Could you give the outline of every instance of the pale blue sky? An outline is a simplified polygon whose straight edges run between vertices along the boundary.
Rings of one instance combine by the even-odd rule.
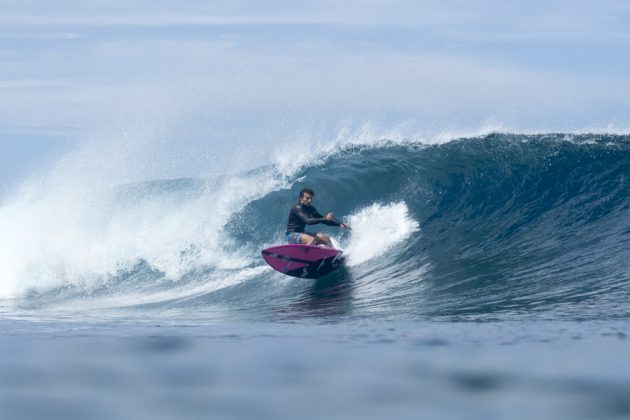
[[[630,3],[621,1],[578,2],[574,1],[304,1],[131,1],[0,1],[0,186],[12,185],[44,162],[51,162],[88,137],[118,145],[123,134],[147,131],[145,142],[159,144],[151,152],[163,171],[149,176],[184,176],[206,165],[234,165],[228,156],[248,150],[253,157],[240,161],[245,167],[264,162],[264,154],[251,152],[254,148],[290,142],[293,136],[326,141],[341,128],[369,123],[384,132],[402,126],[409,136],[446,131],[463,132],[493,125],[515,131],[567,131],[598,130],[629,131],[630,120]],[[175,150],[180,159],[165,170],[163,160]]]

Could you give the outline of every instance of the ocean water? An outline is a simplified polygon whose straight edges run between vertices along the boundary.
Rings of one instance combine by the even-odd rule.
[[[54,173],[48,181],[28,184],[0,204],[0,419],[131,418],[436,418],[440,419],[629,418],[630,409],[630,136],[603,134],[493,134],[434,143],[408,140],[349,143],[321,149],[309,161],[280,161],[248,171],[209,179],[170,179],[131,183],[97,182],[90,176]],[[294,279],[275,272],[260,257],[260,249],[282,241],[288,210],[304,185],[316,190],[314,205],[322,212],[330,211],[353,227],[352,232],[321,226],[348,256],[345,268],[319,280]]]

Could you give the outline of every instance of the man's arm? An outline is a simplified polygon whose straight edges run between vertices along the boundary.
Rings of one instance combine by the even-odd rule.
[[[325,217],[324,217],[315,210],[312,215],[315,217],[311,217],[300,207],[295,207],[295,215],[304,223],[308,225],[316,224],[321,223],[326,223],[327,221]]]
[[[328,213],[325,217],[320,214],[315,210],[314,214],[312,214],[316,217],[319,217],[324,219],[323,223],[322,221],[321,223],[331,226],[342,226],[342,224],[334,220],[333,213]]]

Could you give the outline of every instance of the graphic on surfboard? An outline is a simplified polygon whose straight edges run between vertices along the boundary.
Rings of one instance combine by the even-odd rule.
[[[295,277],[304,278],[319,278],[328,274],[342,266],[345,258],[342,251],[336,249],[310,245],[290,244],[271,246],[261,251],[262,256],[269,265],[276,270],[284,274]]]

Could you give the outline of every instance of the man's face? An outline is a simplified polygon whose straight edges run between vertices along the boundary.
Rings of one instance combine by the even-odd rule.
[[[300,204],[307,207],[310,206],[310,205],[312,201],[312,195],[308,193],[304,193],[300,199]]]

